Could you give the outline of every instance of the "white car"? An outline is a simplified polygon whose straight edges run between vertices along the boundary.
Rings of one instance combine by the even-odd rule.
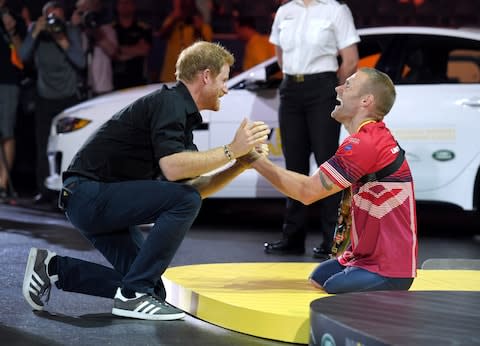
[[[361,66],[373,66],[389,74],[397,87],[397,101],[385,120],[406,153],[415,180],[415,192],[417,200],[452,204],[467,210],[477,210],[480,203],[480,31],[470,30],[412,27],[384,27],[358,30],[361,37],[359,48]],[[279,76],[277,61],[273,58],[228,80],[229,93],[221,99],[221,108],[220,112],[202,111],[203,123],[194,133],[194,140],[200,150],[221,146],[231,140],[238,125],[244,117],[254,120],[263,120],[273,129],[270,139],[270,158],[280,165],[284,165],[277,117]],[[50,164],[50,175],[46,181],[47,188],[59,190],[61,186],[61,172],[67,168],[74,154],[95,130],[116,112],[136,99],[159,88],[158,84],[119,91],[83,102],[62,112],[54,119],[49,140],[48,153]],[[275,189],[253,170],[248,170],[213,197],[230,198],[282,197]],[[340,141],[347,135],[343,128]]]

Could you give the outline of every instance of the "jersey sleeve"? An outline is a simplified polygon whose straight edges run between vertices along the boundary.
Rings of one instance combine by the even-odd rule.
[[[377,154],[375,147],[368,139],[358,137],[353,135],[346,138],[336,151],[335,155],[321,165],[319,169],[325,174],[337,185],[342,188],[347,188],[357,181],[363,176],[370,172],[375,165]]]

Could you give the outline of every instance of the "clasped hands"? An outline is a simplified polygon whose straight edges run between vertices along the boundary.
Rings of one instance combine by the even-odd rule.
[[[231,151],[238,162],[246,168],[250,168],[251,164],[258,159],[263,156],[267,157],[269,153],[269,150],[267,142],[270,131],[269,126],[262,121],[247,122],[248,120],[244,119],[237,130],[234,139],[228,146]]]

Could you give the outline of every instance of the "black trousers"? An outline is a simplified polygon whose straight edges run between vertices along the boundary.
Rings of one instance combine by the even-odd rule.
[[[48,194],[48,189],[45,187],[44,182],[49,173],[49,168],[47,154],[48,137],[49,137],[52,121],[55,116],[63,110],[77,103],[78,99],[76,95],[70,97],[58,99],[48,99],[37,95],[35,106],[35,137],[36,149],[36,183],[38,192],[44,194]]]
[[[335,72],[329,72],[317,75],[311,79],[306,79],[300,82],[286,77],[280,85],[280,96],[279,119],[283,151],[287,169],[303,174],[308,175],[310,170],[310,157],[313,152],[317,164],[320,165],[334,154],[338,146],[340,124],[330,117],[335,105],[336,96],[335,87],[339,84]],[[306,237],[308,213],[307,207],[295,200],[287,198],[283,227],[283,239],[295,244],[303,245]],[[336,222],[338,206],[341,195],[336,194],[325,199],[318,201],[320,213],[319,218],[321,231],[324,239],[321,246],[325,251],[330,252]]]

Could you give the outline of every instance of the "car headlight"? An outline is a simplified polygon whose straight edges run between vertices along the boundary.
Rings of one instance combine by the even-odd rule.
[[[66,117],[58,120],[56,124],[56,130],[58,134],[72,132],[83,128],[88,125],[91,121],[91,120],[81,118],[71,117]]]

